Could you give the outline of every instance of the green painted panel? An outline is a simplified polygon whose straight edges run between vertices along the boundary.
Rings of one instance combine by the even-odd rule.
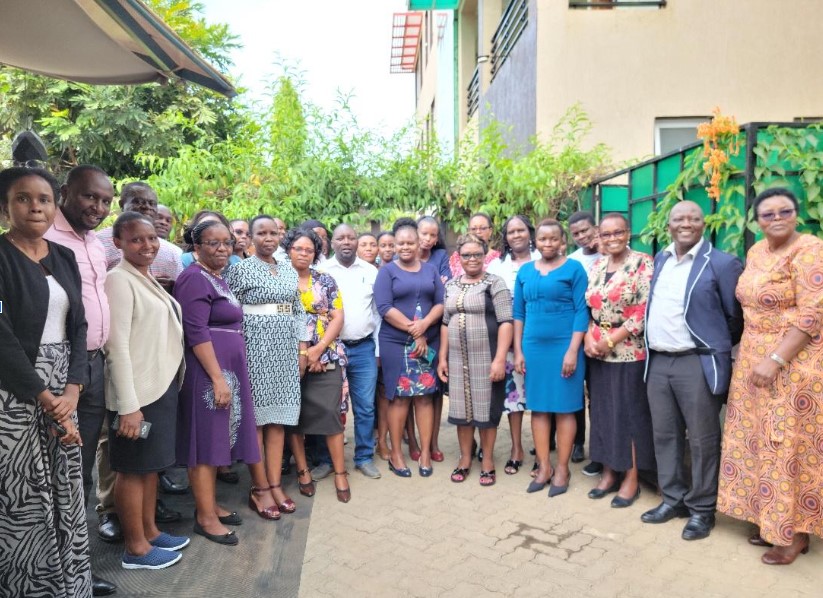
[[[460,0],[409,0],[408,6],[410,10],[454,10],[458,8]]]
[[[657,163],[658,173],[658,189],[662,192],[672,185],[681,171],[681,158],[680,154],[677,154],[661,160]]]
[[[632,213],[630,218],[632,238],[631,239],[631,247],[636,250],[648,253],[653,253],[653,245],[641,242],[639,236],[645,227],[646,223],[654,208],[654,201],[650,200],[638,202],[632,204]]]
[[[579,198],[579,204],[581,210],[593,212],[593,201],[594,187],[589,187],[581,191]]]
[[[729,161],[730,165],[739,170],[745,170],[746,166],[746,136],[745,132],[741,132],[738,137],[739,143],[739,150],[737,154],[729,156]]]
[[[722,228],[716,233],[715,242],[718,248],[724,251],[738,255],[741,259],[745,257],[745,249],[742,243],[738,246],[732,246],[729,242],[728,236],[729,230],[726,228]],[[733,197],[733,204],[742,212],[745,206],[745,196],[736,193]]]
[[[605,186],[601,186],[601,216],[610,212],[617,212],[628,213],[628,187],[623,185]]]
[[[638,168],[632,171],[631,178],[631,195],[632,199],[638,199],[650,196],[655,192],[653,183],[654,167],[653,163]]]

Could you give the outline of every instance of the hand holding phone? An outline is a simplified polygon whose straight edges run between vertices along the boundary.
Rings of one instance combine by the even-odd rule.
[[[134,440],[147,438],[149,434],[152,424],[142,419],[142,413],[139,411],[129,414],[121,418],[120,413],[115,416],[111,426],[112,430],[117,431],[118,435],[124,437]]]

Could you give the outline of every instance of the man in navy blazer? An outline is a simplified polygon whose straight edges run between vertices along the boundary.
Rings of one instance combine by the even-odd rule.
[[[743,325],[742,309],[735,296],[735,287],[744,267],[737,257],[718,250],[702,237],[706,223],[701,208],[692,201],[681,201],[670,211],[668,228],[673,242],[655,257],[650,296],[647,304],[645,332],[649,355],[646,367],[647,393],[651,411],[659,482],[664,502],[643,514],[641,520],[647,523],[662,523],[677,517],[690,517],[682,533],[683,540],[694,540],[707,537],[714,526],[719,467],[721,434],[719,412],[728,390],[731,374],[731,350],[741,337]],[[687,429],[691,460],[691,480],[687,478],[684,457]]]

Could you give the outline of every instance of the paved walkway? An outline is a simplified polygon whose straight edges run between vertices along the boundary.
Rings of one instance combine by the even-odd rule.
[[[510,446],[507,422],[502,422],[496,450],[498,481],[493,488],[480,488],[477,461],[467,481],[458,485],[448,480],[458,453],[455,428],[444,422],[440,441],[447,461],[436,465],[433,477],[404,479],[392,475],[383,461],[378,461],[384,478],[371,481],[351,469],[352,503],[337,503],[331,477],[319,483],[313,506],[300,584],[301,597],[344,596],[348,597],[439,596],[481,598],[487,596],[544,597],[694,597],[823,596],[820,555],[823,543],[813,538],[811,551],[789,567],[768,567],[758,561],[764,550],[747,544],[750,526],[722,516],[708,540],[685,542],[679,537],[685,520],[679,519],[658,526],[640,523],[640,514],[660,502],[654,491],[645,485],[639,501],[629,509],[610,509],[609,498],[593,501],[585,495],[595,482],[580,473],[582,464],[574,466],[569,493],[549,500],[544,492],[526,495],[530,460],[515,477],[502,474]],[[528,415],[525,420],[525,447],[531,446]]]

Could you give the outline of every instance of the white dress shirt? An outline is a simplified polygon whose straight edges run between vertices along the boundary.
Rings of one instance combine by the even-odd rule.
[[[569,255],[568,258],[575,260],[582,264],[588,275],[595,261],[603,256],[597,252],[590,254],[585,253],[582,247],[580,247]]]
[[[374,334],[379,318],[374,301],[373,289],[377,274],[377,268],[361,259],[356,257],[352,265],[347,267],[340,263],[337,258],[333,257],[317,265],[317,269],[330,275],[334,279],[342,293],[344,316],[344,323],[340,338],[344,341],[355,341]]]
[[[695,258],[703,244],[702,239],[678,261],[673,242],[662,252],[666,258],[660,267],[650,299],[650,307],[646,326],[648,345],[651,350],[666,352],[678,352],[696,348],[685,321],[685,298],[689,275]]]

